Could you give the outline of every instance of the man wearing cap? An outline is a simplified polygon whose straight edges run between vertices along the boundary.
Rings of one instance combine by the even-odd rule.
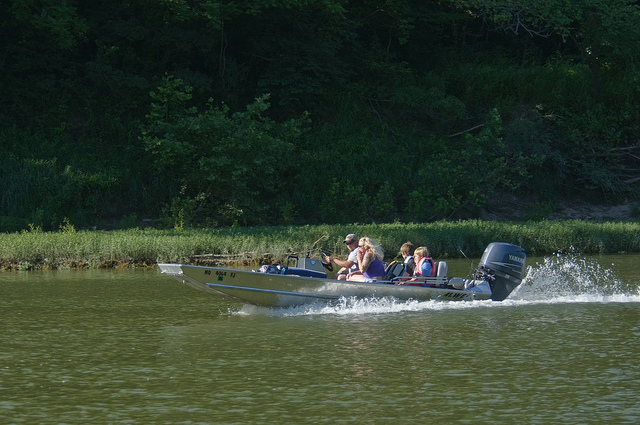
[[[348,234],[345,238],[343,242],[346,245],[350,252],[347,260],[338,260],[328,255],[324,260],[330,263],[334,263],[341,267],[336,276],[338,280],[346,280],[348,273],[358,270],[357,257],[358,239],[355,234]]]

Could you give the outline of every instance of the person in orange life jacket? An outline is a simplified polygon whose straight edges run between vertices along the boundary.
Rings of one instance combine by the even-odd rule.
[[[367,237],[364,237],[359,240],[358,247],[358,264],[359,270],[348,274],[347,280],[356,281],[371,282],[375,280],[380,280],[384,278],[385,270],[385,266],[382,260],[384,257],[384,251],[376,242]]]
[[[399,285],[420,286],[425,282],[418,282],[417,276],[427,277],[436,275],[436,269],[434,261],[429,256],[429,252],[427,247],[423,246],[415,249],[414,254],[414,260],[416,265],[412,279],[405,281],[398,282]]]
[[[414,271],[414,276],[418,277],[420,276],[427,277],[436,275],[436,269],[434,261],[429,256],[429,252],[427,246],[423,246],[416,249],[414,253],[414,260],[416,264],[416,267]]]
[[[413,244],[409,241],[401,245],[400,252],[404,260],[405,268],[405,276],[413,276],[414,271],[415,267],[414,254],[415,248]]]

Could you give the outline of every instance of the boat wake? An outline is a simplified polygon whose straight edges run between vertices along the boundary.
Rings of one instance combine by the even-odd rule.
[[[273,308],[245,305],[234,314],[245,315],[261,314],[268,316],[278,316],[282,317],[293,316],[327,315],[342,316],[353,316],[410,312],[416,312],[428,310],[444,310],[476,308],[480,306],[498,302],[487,300],[469,302],[463,301],[459,302],[445,301],[417,301],[413,300],[403,301],[391,298],[370,298],[366,299],[356,298],[347,298],[343,297],[338,302],[330,304],[322,303],[312,303],[299,306],[284,308]]]
[[[612,269],[603,267],[596,261],[573,254],[558,253],[546,258],[541,262],[528,267],[525,279],[508,298],[500,302],[488,300],[467,302],[435,301],[401,301],[393,299],[367,299],[343,298],[337,303],[329,305],[321,303],[278,309],[246,305],[234,313],[238,315],[260,315],[286,317],[291,316],[303,316],[326,315],[349,316],[410,312],[486,308],[539,304],[582,303],[633,303],[640,302],[640,288],[637,283],[633,284],[624,282],[618,278]]]
[[[559,253],[549,257],[545,257],[543,262],[529,267],[525,279],[513,292],[507,300],[516,302],[523,301],[530,303],[546,303],[613,302],[640,302],[640,288],[637,283],[625,282],[617,277],[612,269],[604,267],[594,260],[586,258],[582,258],[575,254],[565,254]]]

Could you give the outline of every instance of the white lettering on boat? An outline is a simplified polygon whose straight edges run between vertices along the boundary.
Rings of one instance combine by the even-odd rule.
[[[510,253],[509,258],[509,260],[517,262],[523,264],[525,263],[525,261],[523,257],[515,256],[517,255],[511,255]]]

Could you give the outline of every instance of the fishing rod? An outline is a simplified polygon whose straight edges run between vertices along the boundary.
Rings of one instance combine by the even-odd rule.
[[[473,260],[468,257],[462,249],[459,249],[459,251],[466,259],[470,261],[470,270],[467,276],[469,278],[470,278],[475,275],[475,268],[473,262]]]

